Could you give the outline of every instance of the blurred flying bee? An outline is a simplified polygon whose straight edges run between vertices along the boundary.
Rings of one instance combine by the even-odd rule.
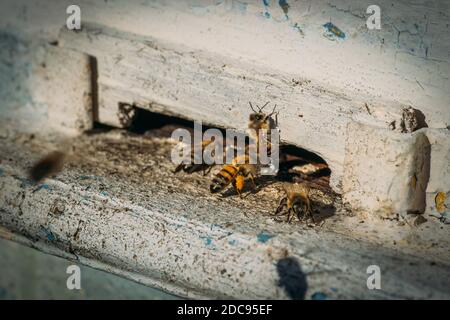
[[[225,164],[221,169],[214,177],[210,185],[210,189],[211,193],[217,193],[223,190],[231,183],[237,192],[242,199],[242,191],[245,185],[245,179],[249,178],[252,182],[253,188],[256,188],[256,183],[255,185],[254,179],[257,173],[257,166],[254,164],[250,164],[248,155],[244,155],[235,157],[231,164]]]
[[[60,172],[63,166],[65,156],[65,153],[58,151],[54,151],[37,161],[29,171],[29,176],[31,180],[35,182],[39,182],[45,178],[52,176]]]
[[[203,162],[203,152],[207,146],[214,142],[213,140],[205,140],[201,142],[201,153],[197,155],[193,144],[191,148],[190,159],[190,163],[182,163],[178,165],[174,171],[175,174],[181,170],[187,173],[192,173],[201,170],[203,171],[203,176],[209,173],[212,167],[212,164],[207,164]]]
[[[287,219],[286,221],[290,223],[292,220],[293,214],[297,215],[298,219],[302,220],[309,217],[315,223],[314,219],[311,206],[311,202],[309,196],[309,187],[304,184],[295,183],[293,184],[285,184],[283,188],[286,194],[286,196],[281,199],[279,205],[276,210],[274,216],[287,215]]]

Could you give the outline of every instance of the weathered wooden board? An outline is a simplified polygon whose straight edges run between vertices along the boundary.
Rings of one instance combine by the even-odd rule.
[[[399,227],[396,222],[384,221],[384,228],[370,229],[377,224],[366,224],[369,229],[360,228],[359,218],[349,216],[336,204],[335,219],[326,220],[324,226],[309,227],[300,223],[290,224],[274,222],[270,216],[280,195],[278,184],[266,187],[260,192],[241,199],[231,194],[226,197],[216,197],[208,193],[208,179],[200,174],[186,175],[173,175],[168,153],[172,145],[168,139],[137,137],[112,132],[107,134],[80,137],[74,141],[71,155],[64,171],[55,179],[49,179],[42,184],[34,185],[26,178],[26,170],[39,155],[59,145],[51,142],[23,137],[6,140],[1,144],[0,187],[0,215],[1,235],[50,253],[60,255],[185,297],[232,298],[310,298],[319,291],[329,298],[450,298],[450,274],[448,248],[445,244],[445,232],[437,221],[430,221],[422,228]],[[379,265],[382,273],[382,290],[368,290],[366,284],[368,275],[366,271],[369,265]],[[392,237],[402,236],[397,247],[392,245]],[[343,221],[353,219],[352,223]]]

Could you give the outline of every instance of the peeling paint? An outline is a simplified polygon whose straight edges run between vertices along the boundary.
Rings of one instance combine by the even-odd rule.
[[[105,191],[101,191],[100,194],[105,197],[108,197],[108,193]]]
[[[211,237],[207,236],[202,236],[200,237],[203,241],[204,240],[205,247],[206,246],[210,246],[212,245],[212,241],[213,241]]]
[[[288,16],[288,14],[290,6],[289,5],[286,0],[279,0],[279,5],[282,9],[283,11],[286,16],[287,18]]]
[[[50,190],[48,191],[52,190],[52,187],[50,185],[46,184],[42,184],[38,186],[33,192],[36,192],[43,189],[46,190]]]
[[[270,4],[270,1],[268,0],[262,0],[264,7],[264,11],[263,15],[267,18],[270,18],[271,16],[269,12],[268,6],[269,8]]]
[[[327,300],[327,298],[328,298],[326,294],[322,292],[315,292],[311,297],[312,300]]]
[[[235,0],[235,1],[232,2],[232,9],[235,11],[237,11],[243,14],[244,13],[247,11],[247,7],[248,5],[247,3]]]
[[[329,22],[325,24],[322,26],[326,29],[326,33],[324,35],[331,40],[332,40],[336,37],[340,39],[345,39],[346,36],[344,32],[331,22]]]
[[[259,242],[261,243],[265,243],[269,240],[275,236],[270,234],[269,234],[264,231],[260,232],[257,236],[258,243]]]
[[[50,229],[46,228],[43,226],[41,226],[41,230],[44,232],[45,236],[46,237],[48,241],[55,241],[56,239],[55,235],[52,233]]]
[[[23,188],[29,187],[33,185],[32,181],[26,178],[21,177],[17,177],[17,178],[21,183],[20,187]]]

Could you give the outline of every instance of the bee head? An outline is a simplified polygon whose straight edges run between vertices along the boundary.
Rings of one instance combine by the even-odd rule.
[[[250,114],[249,119],[252,122],[262,122],[266,120],[267,119],[267,115],[266,114],[261,112],[256,112],[258,113],[254,113]]]
[[[279,113],[275,111],[276,108],[276,104],[270,114],[263,112],[263,109],[267,106],[269,102],[267,102],[261,107],[260,108],[257,104],[256,107],[258,110],[254,109],[252,104],[250,101],[249,104],[253,112],[254,113],[251,113],[249,117],[250,123],[253,123],[254,126],[257,126],[268,121],[273,120],[271,119],[272,115],[277,114]]]
[[[221,186],[216,184],[211,184],[210,187],[210,192],[213,193],[217,193],[221,190]]]
[[[307,207],[305,201],[302,197],[295,197],[292,204],[292,210],[297,214],[305,214],[307,210]]]

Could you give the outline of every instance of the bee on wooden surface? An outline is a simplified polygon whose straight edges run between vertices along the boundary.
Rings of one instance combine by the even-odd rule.
[[[61,171],[64,163],[65,153],[58,151],[54,151],[37,161],[29,171],[29,176],[31,180],[35,182],[39,182],[45,178],[52,176],[56,174]]]
[[[212,181],[210,185],[210,189],[211,193],[217,193],[223,190],[231,183],[237,192],[242,199],[242,191],[245,185],[245,181],[247,178],[251,180],[253,187],[256,188],[255,184],[254,179],[257,173],[257,166],[254,164],[250,164],[248,155],[239,156],[234,158],[231,164],[225,164],[221,169],[215,176]]]
[[[191,148],[190,159],[190,163],[180,163],[173,172],[176,173],[182,170],[187,173],[192,173],[201,170],[203,171],[203,176],[209,173],[212,167],[212,164],[207,164],[203,162],[203,152],[207,146],[214,142],[213,140],[205,140],[201,142],[201,153],[197,155],[193,144]]]
[[[292,221],[293,214],[296,214],[299,220],[310,217],[314,224],[315,223],[311,206],[311,202],[309,196],[309,187],[304,184],[295,183],[293,184],[285,184],[283,188],[286,194],[286,196],[281,199],[277,208],[274,214],[276,216],[287,215],[287,223]]]
[[[250,108],[252,109],[253,113],[250,114],[249,119],[248,128],[255,131],[250,130],[251,136],[258,144],[259,140],[259,134],[261,130],[267,130],[267,140],[270,140],[270,130],[278,128],[278,120],[277,118],[278,112],[275,112],[277,105],[275,105],[271,113],[264,113],[263,110],[268,104],[270,102],[266,102],[262,107],[256,106],[258,110],[255,110],[251,102],[249,102]],[[275,115],[275,119],[273,119],[272,115]]]
[[[257,110],[256,111],[251,102],[249,102],[250,108],[251,108],[253,112],[249,117],[249,128],[252,128],[256,130],[263,129],[272,129],[276,127],[277,125],[277,119],[273,120],[272,116],[277,114],[277,112],[275,112],[276,106],[276,104],[274,107],[271,113],[264,113],[263,110],[269,103],[270,102],[266,102],[261,108],[257,104],[256,106]]]
[[[251,142],[248,147],[248,151],[254,155],[258,155],[258,163],[264,162],[260,170],[264,172],[267,168],[271,173],[269,174],[276,174],[278,171],[278,166],[275,167],[272,156],[272,150],[274,146],[272,143],[272,130],[278,129],[278,112],[275,111],[277,106],[276,104],[271,112],[266,114],[263,110],[268,104],[270,102],[266,102],[262,107],[256,106],[257,110],[254,109],[250,101],[249,104],[253,112],[250,114],[249,119],[248,128],[250,140]],[[261,154],[261,147],[265,144],[266,155]],[[267,156],[267,158],[263,157]],[[278,153],[277,158],[278,160]]]

